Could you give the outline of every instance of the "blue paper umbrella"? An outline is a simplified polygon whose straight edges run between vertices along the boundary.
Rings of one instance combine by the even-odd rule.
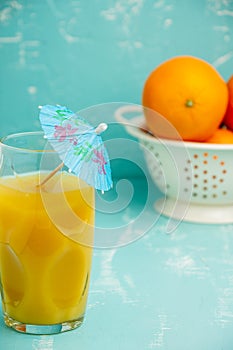
[[[92,126],[84,119],[70,110],[66,107],[57,105],[58,106],[45,105],[40,108],[39,118],[46,137],[52,146],[58,153],[63,163],[68,167],[69,171],[74,173],[85,181],[90,185],[100,190],[105,191],[109,190],[112,186],[112,182],[110,164],[108,155],[100,135],[108,126],[104,123],[99,124],[96,128]]]

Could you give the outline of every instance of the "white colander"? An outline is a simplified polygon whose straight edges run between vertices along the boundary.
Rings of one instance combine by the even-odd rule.
[[[163,194],[162,198],[155,201],[155,207],[158,212],[176,219],[202,223],[233,223],[233,145],[210,144],[204,143],[176,141],[156,138],[145,131],[145,123],[141,106],[137,105],[127,105],[117,109],[115,116],[118,121],[124,124],[128,133],[138,139],[143,150],[149,172],[154,182]],[[131,115],[131,120],[125,117]],[[132,112],[134,116],[132,119]]]

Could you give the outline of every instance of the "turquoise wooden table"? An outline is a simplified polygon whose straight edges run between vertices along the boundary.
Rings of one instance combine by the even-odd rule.
[[[138,162],[146,169],[139,153],[121,143],[117,146],[119,153],[113,163],[113,171],[116,181],[121,180],[118,190],[123,208],[119,210],[116,193],[97,198],[97,240],[103,243],[101,236],[102,229],[110,233],[118,226],[119,245],[108,248],[95,248],[87,312],[84,324],[77,330],[59,335],[49,336],[36,336],[19,334],[5,327],[0,316],[0,350],[96,350],[101,349],[142,350],[147,349],[170,350],[233,350],[233,225],[209,225],[180,222],[169,235],[167,230],[169,219],[156,213],[153,206],[160,194],[154,186],[145,182],[145,178],[134,164]],[[95,105],[118,101],[140,104],[143,84],[150,71],[161,62],[173,56],[186,54],[200,57],[213,64],[226,81],[232,75],[233,59],[233,2],[217,0],[106,0],[78,1],[72,0],[48,1],[2,0],[0,4],[0,137],[9,133],[24,130],[38,130],[40,126],[38,120],[38,105],[60,103],[75,111]],[[128,136],[122,127],[110,125],[108,137],[127,140]],[[102,114],[110,124],[114,122],[113,113]],[[126,183],[128,190],[124,191],[123,180],[131,183]],[[127,154],[128,163],[121,159]],[[92,114],[90,122],[97,121]],[[110,148],[111,157],[115,148]]]
[[[23,335],[5,327],[1,317],[0,322],[0,349],[9,350],[61,350],[65,349],[73,350],[80,349],[84,350],[109,349],[114,350],[121,349],[134,350],[154,349],[167,350],[233,350],[233,225],[209,225],[193,224],[181,222],[171,234],[166,233],[168,219],[162,216],[158,217],[152,207],[148,206],[144,214],[154,225],[138,239],[121,247],[108,249],[95,249],[91,282],[86,318],[82,326],[74,331],[52,336],[43,336]],[[122,213],[126,221],[133,219],[137,220],[138,206],[145,206],[145,197],[139,195],[136,190],[131,203]],[[144,181],[138,179],[133,182],[136,188],[145,186]],[[108,231],[119,225],[119,220],[111,220],[111,226]],[[101,226],[102,214],[97,213],[97,224]],[[155,199],[158,194],[155,189]]]

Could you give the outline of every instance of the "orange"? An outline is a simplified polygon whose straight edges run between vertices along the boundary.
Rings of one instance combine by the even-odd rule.
[[[228,106],[226,112],[226,113],[223,120],[224,124],[230,129],[233,130],[233,74],[228,81],[227,86],[228,86],[229,96]]]
[[[196,141],[203,141],[209,138],[219,126],[224,116],[227,107],[228,99],[228,93],[227,84],[213,66],[201,59],[191,56],[177,56],[160,64],[148,77],[145,83],[143,91],[142,102],[143,106],[159,113],[174,126],[183,140]],[[156,114],[145,108],[145,116],[147,125],[151,132],[157,136],[173,138],[172,133],[168,131],[164,122],[159,121]]]
[[[218,128],[211,137],[204,142],[210,143],[223,144],[233,144],[233,131],[229,130],[230,129]]]

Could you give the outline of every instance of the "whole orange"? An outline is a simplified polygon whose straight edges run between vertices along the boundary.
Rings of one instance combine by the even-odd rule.
[[[142,101],[143,106],[150,108],[145,110],[145,116],[147,125],[151,132],[155,135],[163,137],[173,138],[169,125],[166,128],[166,122],[162,122],[158,120],[156,113],[150,112],[150,110],[158,112],[168,121],[174,126],[183,140],[196,141],[203,141],[209,138],[219,126],[224,116],[227,107],[228,99],[228,93],[227,84],[213,66],[201,59],[191,56],[178,56],[170,59],[159,65],[148,77],[144,85]]]
[[[226,112],[225,116],[223,121],[226,126],[230,129],[233,130],[233,74],[228,81],[227,86],[228,86],[229,96],[228,106]]]
[[[210,143],[223,144],[233,144],[233,131],[229,130],[230,129],[218,128],[211,137],[204,142]]]

